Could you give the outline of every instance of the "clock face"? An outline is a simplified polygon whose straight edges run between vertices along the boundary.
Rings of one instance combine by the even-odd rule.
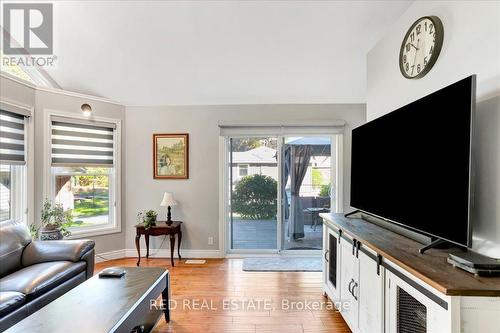
[[[401,72],[404,77],[411,79],[421,78],[428,73],[435,63],[439,55],[442,46],[444,33],[443,26],[440,19],[434,16],[427,16],[419,19],[409,29],[403,41],[400,52],[399,63]]]

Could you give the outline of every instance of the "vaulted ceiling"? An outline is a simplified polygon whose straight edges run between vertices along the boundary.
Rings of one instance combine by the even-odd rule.
[[[163,1],[56,1],[54,5],[55,54],[58,58],[57,67],[47,71],[63,89],[106,97],[130,105],[186,105],[304,103],[361,103],[365,101],[366,70],[366,54],[408,7],[412,1]]]

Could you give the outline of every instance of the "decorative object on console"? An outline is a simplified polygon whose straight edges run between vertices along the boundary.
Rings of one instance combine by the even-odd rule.
[[[71,210],[64,211],[62,205],[57,204],[53,205],[47,198],[43,205],[41,213],[41,225],[39,230],[39,234],[40,240],[60,240],[68,236],[72,233],[67,229],[73,223],[73,219],[72,215]],[[32,234],[36,234],[36,230],[32,230]]]
[[[155,223],[157,219],[157,212],[152,210],[147,210],[149,211],[143,211],[139,212],[137,216],[138,220],[139,223],[143,223],[145,228],[148,229],[152,226],[155,226]]]
[[[153,165],[154,179],[189,179],[189,134],[153,134]]]
[[[448,256],[447,262],[451,264],[455,267],[457,267],[474,274],[478,276],[500,276],[500,259],[496,259],[488,257],[478,253],[469,250],[462,253],[450,253]]]
[[[160,206],[165,207],[167,207],[167,224],[171,224],[172,223],[171,216],[171,206],[174,206],[178,204],[176,200],[174,198],[173,193],[169,192],[165,192],[161,203]]]
[[[444,36],[444,29],[441,20],[435,16],[425,16],[414,22],[406,34],[404,38],[400,49],[399,64],[400,69],[403,76],[408,79],[416,79],[421,78],[429,72],[436,62],[442,47]]]

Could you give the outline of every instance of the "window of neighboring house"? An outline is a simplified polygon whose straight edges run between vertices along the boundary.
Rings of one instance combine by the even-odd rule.
[[[243,177],[248,176],[248,172],[249,166],[248,164],[240,164],[238,167],[238,171],[239,177]]]
[[[60,117],[52,117],[51,126],[51,154],[52,194],[55,203],[62,205],[65,211],[71,211],[73,222],[70,228],[72,234],[95,234],[119,231],[120,226],[117,216],[117,159],[116,142],[117,130],[115,124],[83,121]]]
[[[10,220],[14,220],[27,223],[27,191],[26,150],[26,126],[28,113],[17,113],[4,110],[0,108],[0,210],[0,221]]]

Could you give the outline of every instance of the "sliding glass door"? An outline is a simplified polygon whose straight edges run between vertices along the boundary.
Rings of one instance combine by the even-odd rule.
[[[269,250],[278,249],[278,181],[279,177],[278,158],[278,137],[234,137],[229,139],[229,174],[229,210],[230,250]]]
[[[335,190],[340,183],[338,165],[338,136],[333,135],[314,136],[238,136],[228,137],[224,140],[227,164],[224,174],[226,222],[226,250],[231,253],[276,253],[300,250],[322,250],[322,221],[319,214],[324,212],[337,211],[338,204]]]
[[[335,172],[335,166],[332,159],[332,143],[333,137],[329,136],[322,137],[318,136],[307,136],[303,137],[285,137],[282,149],[282,179],[281,184],[283,232],[282,250],[322,250],[322,221],[319,215],[321,213],[330,212],[335,197],[332,194],[332,188],[335,184],[333,176]]]

